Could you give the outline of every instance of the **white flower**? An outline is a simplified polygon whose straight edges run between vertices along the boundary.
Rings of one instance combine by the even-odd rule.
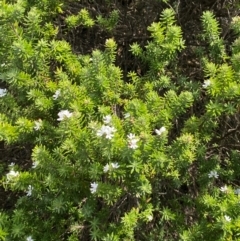
[[[90,191],[92,194],[96,192],[97,190],[98,184],[96,182],[92,182],[94,183],[91,183],[91,186]]]
[[[134,149],[135,149],[139,146],[137,146],[137,142],[140,140],[134,136],[136,135],[131,133],[128,135],[127,134],[128,140],[128,144],[129,148]]]
[[[128,139],[131,140],[136,138],[135,135],[136,134],[129,133],[131,134],[127,135]]]
[[[209,179],[210,178],[215,177],[213,178],[218,178],[219,175],[218,175],[217,171],[214,170],[212,171],[208,174]]]
[[[9,165],[9,167],[14,167],[15,163],[13,162],[12,161]]]
[[[110,124],[112,119],[113,118],[109,115],[103,117],[103,122],[106,124]]]
[[[136,144],[138,141],[137,139],[132,139],[134,140],[129,141],[129,148],[134,149],[135,149],[139,146]]]
[[[240,195],[240,188],[236,189],[235,188],[234,192],[236,195]]]
[[[118,163],[111,163],[113,169],[118,169],[120,167]]]
[[[221,192],[227,192],[228,188],[225,184],[224,187],[223,185],[220,189]]]
[[[202,86],[203,88],[207,88],[209,85],[210,87],[211,81],[209,80],[205,80],[203,85]]]
[[[124,116],[125,120],[126,119],[130,117],[130,113],[125,113]]]
[[[0,88],[0,97],[4,97],[7,93],[7,90],[5,89]]]
[[[108,172],[110,167],[109,164],[106,164],[103,169],[103,170],[105,173]]]
[[[26,240],[27,241],[34,241],[31,236],[28,236]]]
[[[104,135],[106,131],[106,127],[104,124],[97,132],[97,136],[101,136],[100,137]]]
[[[116,131],[117,130],[113,127],[111,127],[107,126],[106,133],[106,138],[108,139],[112,139],[114,131],[115,133]]]
[[[59,89],[57,90],[56,91],[54,95],[53,96],[54,101],[55,100],[61,95],[61,91]]]
[[[6,174],[8,182],[9,181],[10,181],[15,178],[19,176],[19,172],[17,170],[17,172],[13,170],[10,170],[10,172]]]
[[[153,216],[152,215],[148,215],[147,217],[149,221],[152,221],[153,220]]]
[[[109,171],[111,169],[118,169],[120,167],[118,163],[111,163],[110,165],[108,164],[105,165],[103,169],[103,170],[105,173]]]
[[[32,168],[34,169],[38,166],[39,162],[36,161],[32,163]]]
[[[26,192],[27,194],[25,195],[30,196],[32,195],[32,193],[33,187],[30,185],[29,184],[28,189]]]
[[[34,128],[36,131],[40,130],[40,129],[42,126],[42,121],[40,118],[39,120],[34,122],[35,124]]]
[[[108,125],[105,131],[106,137],[108,139],[112,139],[114,131],[115,132],[116,131],[114,127],[110,127]]]
[[[112,139],[112,138],[114,134],[112,133],[116,132],[116,129],[113,127],[103,125],[100,130],[97,131],[97,136],[105,136],[107,140],[108,139]]]
[[[72,115],[72,113],[67,110],[63,110],[58,113],[59,118],[56,120],[60,121],[64,120],[66,118],[70,118]]]
[[[155,131],[157,135],[160,135],[167,130],[166,129],[164,126],[162,127],[158,130],[159,129],[155,129]]]
[[[232,221],[231,220],[231,219],[228,215],[224,215],[225,220],[228,222]]]

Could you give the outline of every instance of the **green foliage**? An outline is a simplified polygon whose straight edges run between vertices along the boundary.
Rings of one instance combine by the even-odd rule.
[[[63,13],[68,4],[61,1],[18,1],[10,4],[0,0],[0,57],[1,85],[6,86],[0,89],[0,141],[6,150],[20,147],[30,152],[29,157],[13,164],[14,160],[8,160],[1,168],[1,185],[16,198],[10,210],[4,208],[0,213],[0,240],[67,240],[71,241],[84,240],[101,240],[105,241],[132,240],[239,240],[240,213],[239,208],[239,150],[224,147],[224,140],[239,128],[228,128],[221,132],[222,127],[231,125],[231,119],[238,119],[240,90],[239,75],[240,42],[237,38],[232,45],[232,55],[227,56],[224,43],[220,36],[221,29],[219,24],[211,12],[204,12],[202,17],[203,39],[209,45],[199,55],[204,77],[203,84],[184,76],[178,66],[178,53],[185,48],[181,29],[176,23],[174,11],[166,8],[162,13],[159,22],[152,23],[148,28],[152,39],[143,47],[138,43],[134,43],[130,46],[131,52],[147,66],[147,71],[141,76],[131,70],[127,76],[127,81],[123,81],[123,70],[115,64],[118,51],[116,40],[108,37],[102,50],[95,49],[88,56],[75,53],[70,43],[60,35],[55,20],[57,15]],[[117,10],[111,11],[108,17],[99,16],[94,21],[87,9],[81,9],[77,15],[69,15],[64,19],[69,29],[82,25],[88,29],[96,24],[111,33],[118,23],[120,15]],[[201,112],[192,113],[200,98],[205,103]],[[238,21],[234,19],[233,28],[239,34]]]
[[[111,11],[108,17],[104,17],[101,15],[100,14],[97,18],[97,22],[103,29],[107,29],[106,30],[111,32],[116,26],[119,20],[119,12],[116,10],[112,10],[114,11]]]
[[[160,20],[160,22],[156,22],[152,23],[148,29],[151,33],[152,40],[146,47],[146,51],[144,52],[137,43],[131,45],[131,50],[134,55],[139,57],[145,61],[150,65],[150,75],[154,75],[163,73],[164,69],[176,55],[176,53],[184,48],[184,42],[182,38],[182,33],[180,27],[176,25],[174,17],[174,13],[172,9],[167,9],[163,11]]]
[[[207,11],[203,13],[202,20],[203,33],[202,35],[203,39],[210,45],[208,47],[210,51],[210,55],[212,59],[216,62],[222,61],[226,59],[227,57],[225,52],[225,48],[223,40],[220,36],[221,32],[221,30],[219,26],[219,24],[212,12],[208,11]]]
[[[81,9],[79,13],[76,15],[71,15],[66,18],[66,22],[69,27],[71,28],[76,27],[80,25],[82,25],[88,27],[92,27],[94,25],[94,21],[90,16],[89,12],[85,9]]]

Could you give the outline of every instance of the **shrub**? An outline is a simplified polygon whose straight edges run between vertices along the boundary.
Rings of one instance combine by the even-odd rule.
[[[9,159],[2,168],[2,186],[15,196],[14,205],[9,209],[2,209],[0,215],[0,239],[5,240],[67,240],[71,241],[84,240],[102,240],[106,241],[131,240],[238,240],[240,234],[238,174],[240,170],[238,145],[239,113],[239,37],[232,45],[232,54],[227,54],[218,23],[212,12],[204,12],[201,19],[203,31],[201,36],[207,47],[197,50],[204,75],[204,82],[195,82],[183,75],[178,65],[178,54],[185,48],[181,28],[176,24],[174,11],[168,8],[163,11],[158,22],[152,23],[148,28],[152,38],[144,48],[137,42],[131,44],[131,52],[147,66],[148,70],[141,76],[132,70],[128,74],[128,81],[123,81],[123,70],[115,64],[117,45],[113,38],[106,39],[104,50],[95,49],[90,55],[82,55],[74,52],[71,45],[65,39],[59,39],[58,30],[51,18],[64,11],[64,3],[59,1],[52,3],[45,1],[38,3],[18,0],[14,3],[1,2],[1,21],[0,44],[1,76],[0,103],[1,107],[0,122],[0,140],[6,149],[14,147],[27,148],[31,153],[30,158],[17,163]],[[64,19],[70,29],[82,24],[86,27],[93,27],[95,22],[86,9]],[[113,10],[109,18],[97,17],[97,22],[111,32],[118,20],[118,12]],[[239,19],[235,17],[231,27],[239,35]],[[201,114],[193,110],[194,106],[202,101],[204,105]]]

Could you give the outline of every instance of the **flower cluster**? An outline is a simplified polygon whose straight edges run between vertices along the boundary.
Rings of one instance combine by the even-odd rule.
[[[228,215],[224,215],[225,220],[228,222],[232,221],[231,220],[231,219]]]
[[[166,128],[164,126],[162,127],[158,130],[159,129],[155,129],[156,134],[159,135],[163,134],[166,130]]]
[[[90,184],[91,186],[90,191],[92,194],[96,192],[98,187],[98,184],[95,182],[94,182]]]
[[[219,176],[217,172],[217,171],[214,170],[212,171],[208,174],[209,179],[210,178],[216,178],[216,180]]]
[[[28,236],[26,239],[26,241],[34,241],[31,236]]]
[[[105,173],[109,171],[110,170],[114,169],[118,169],[119,168],[119,164],[117,163],[111,163],[110,165],[108,164],[105,165],[103,169],[103,170]]]
[[[18,171],[10,170],[9,173],[6,174],[7,180],[7,181],[11,181],[18,177],[19,176],[19,172]]]
[[[111,123],[111,117],[112,116],[108,115],[104,117],[103,118],[103,122],[108,125],[102,125],[100,129],[97,132],[97,136],[101,136],[99,137],[105,136],[106,139],[112,139],[116,130],[115,128],[109,125]]]
[[[228,187],[225,185],[221,187],[220,190],[222,192],[226,193],[228,191]]]
[[[61,91],[60,90],[56,90],[55,94],[53,96],[54,101],[55,100],[61,95]]]
[[[201,86],[206,89],[208,87],[211,85],[211,81],[209,80],[205,80],[203,85]]]
[[[110,124],[112,119],[113,118],[109,115],[108,115],[104,117],[103,118],[103,122],[106,124]]]
[[[134,149],[136,149],[138,147],[137,142],[140,140],[134,135],[136,134],[129,133],[131,134],[127,135],[128,139],[128,144],[129,148]]]
[[[153,220],[153,216],[152,215],[148,215],[147,217],[148,221],[152,221]]]
[[[60,121],[64,120],[66,118],[70,118],[72,115],[72,113],[67,110],[63,110],[58,113],[59,118],[56,120]]]
[[[33,189],[32,185],[29,185],[27,191],[26,192],[27,194],[25,195],[30,196],[32,195],[32,191]]]
[[[104,125],[97,131],[97,136],[105,136],[106,139],[112,139],[114,135],[114,132],[116,132],[116,129],[113,127],[108,126]]]
[[[38,166],[39,162],[36,161],[32,163],[32,168],[34,169]]]
[[[0,88],[0,97],[4,97],[7,93],[7,90],[5,89]]]
[[[37,131],[41,129],[42,125],[42,121],[40,118],[39,120],[34,122],[35,124],[34,129]]]

